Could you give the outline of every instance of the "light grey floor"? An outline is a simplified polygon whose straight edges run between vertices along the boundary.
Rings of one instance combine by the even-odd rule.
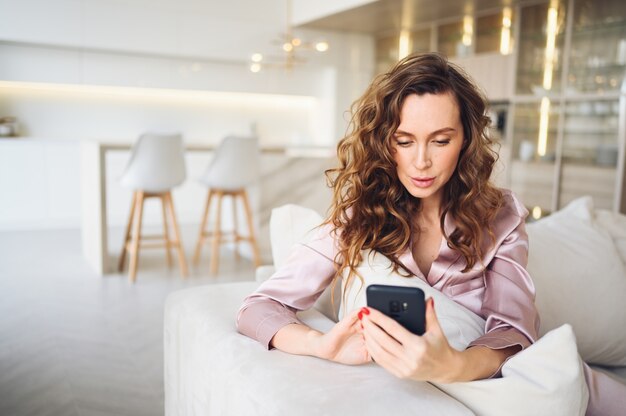
[[[129,283],[125,274],[98,277],[82,259],[79,230],[0,232],[0,415],[163,415],[163,350],[162,339],[163,305],[168,294],[176,290],[193,286],[221,282],[253,280],[253,264],[245,258],[235,262],[232,251],[223,250],[219,277],[209,277],[208,248],[197,270],[190,265],[191,276],[185,280],[181,279],[176,266],[168,271],[164,252],[158,249],[144,250],[140,259],[138,278],[134,285]],[[183,227],[183,237],[187,245],[187,256],[190,261],[196,227]],[[112,247],[119,239],[119,230],[112,232]]]

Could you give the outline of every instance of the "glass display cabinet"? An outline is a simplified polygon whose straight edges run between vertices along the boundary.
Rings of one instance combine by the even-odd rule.
[[[450,58],[461,57],[461,58],[479,54],[502,53],[508,56],[511,52],[513,24],[515,14],[513,7],[503,7],[495,11],[491,9],[483,13],[463,15],[464,10],[459,9],[459,15],[450,19],[428,22],[421,22],[407,29],[409,34],[408,44],[410,53],[438,51]],[[383,72],[398,61],[400,36],[404,32],[399,29],[394,33],[384,33],[377,35],[375,40],[377,73]],[[503,50],[503,37],[507,39],[506,50]],[[504,33],[504,20],[508,21],[506,27],[506,37]]]
[[[617,171],[619,148],[618,138],[619,112],[619,102],[615,100],[602,100],[569,102],[565,105],[564,112],[561,177],[558,202],[561,207],[581,195],[592,195],[597,208],[613,209],[613,197],[616,191]]]
[[[423,29],[414,30],[410,32],[410,37],[411,53],[418,53],[429,52],[432,46],[431,43],[431,32],[430,28],[421,28]]]
[[[546,91],[559,92],[561,88],[561,80],[565,31],[566,1],[552,1],[544,3],[523,7],[521,11],[521,19],[518,46],[518,64],[516,74],[516,94],[520,95],[545,93]],[[546,51],[549,40],[553,48],[552,59],[548,60],[546,56]],[[551,78],[550,86],[546,86],[545,78],[548,71]]]
[[[442,24],[437,27],[437,45],[438,51],[449,57],[464,56],[468,55],[469,51],[468,46],[463,43],[463,20]]]
[[[502,45],[503,29],[503,20],[506,14],[509,21],[508,32],[507,36],[510,38],[511,21],[515,18],[509,7],[508,14],[503,10],[502,12],[494,13],[477,17],[475,27],[475,51],[477,54],[486,53],[495,53],[500,52],[506,54],[510,52],[510,45]],[[503,46],[506,46],[506,51],[502,50]]]
[[[569,71],[567,79],[567,93],[589,92],[593,93],[605,91],[619,91],[623,82],[626,65],[626,1],[620,0],[576,0],[574,8],[573,25],[571,33],[571,45],[569,55]]]
[[[626,71],[626,2],[619,0],[571,0],[567,2],[550,0],[543,3],[520,8],[520,36],[516,82],[516,94],[512,101],[512,124],[508,132],[507,142],[511,146],[509,160],[509,185],[529,208],[544,214],[560,208],[580,196],[591,195],[597,208],[612,209],[625,212],[624,195],[624,143],[626,139],[626,89],[623,85]],[[551,85],[544,85],[547,55],[545,51],[549,36],[554,36],[554,47]]]
[[[376,39],[376,63],[377,73],[383,73],[390,69],[394,64],[398,62],[400,38],[400,35],[396,33],[388,36],[382,37]],[[431,50],[431,32],[430,28],[423,28],[410,31],[408,43],[410,53],[416,53],[427,52]]]
[[[556,167],[557,133],[559,106],[552,104],[547,107],[538,103],[519,103],[512,108],[513,140],[510,154],[511,158],[509,169],[510,174],[509,187],[516,192],[522,201],[530,208],[540,209],[543,214],[551,212],[554,204]]]
[[[394,34],[388,36],[377,38],[375,43],[376,53],[376,73],[380,74],[389,70],[394,64],[398,62],[399,50],[399,34]]]

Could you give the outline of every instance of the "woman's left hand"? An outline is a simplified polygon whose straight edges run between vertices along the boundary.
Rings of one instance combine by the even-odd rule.
[[[363,308],[361,315],[366,347],[374,361],[393,374],[398,377],[425,381],[448,382],[454,381],[459,367],[459,352],[450,346],[439,324],[434,308],[434,303],[431,297],[426,303],[426,332],[421,336],[413,334],[391,318],[372,308]]]

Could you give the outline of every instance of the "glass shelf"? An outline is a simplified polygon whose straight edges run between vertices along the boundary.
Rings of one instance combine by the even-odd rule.
[[[572,39],[582,38],[586,38],[590,36],[603,36],[610,35],[612,31],[615,34],[619,34],[623,33],[624,29],[625,21],[620,19],[609,23],[602,23],[590,25],[586,25],[574,26],[572,33]]]
[[[563,164],[587,165],[605,168],[609,167],[616,168],[618,151],[618,130],[619,108],[617,100],[598,100],[596,101],[574,102],[567,103],[565,107],[565,114],[563,138]]]

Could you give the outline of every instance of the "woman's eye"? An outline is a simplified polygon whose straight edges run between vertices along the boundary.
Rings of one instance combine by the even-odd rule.
[[[412,143],[409,141],[397,141],[396,144],[401,147],[407,147]]]
[[[435,142],[437,145],[444,146],[450,143],[450,139],[438,139],[440,140],[435,140]]]

